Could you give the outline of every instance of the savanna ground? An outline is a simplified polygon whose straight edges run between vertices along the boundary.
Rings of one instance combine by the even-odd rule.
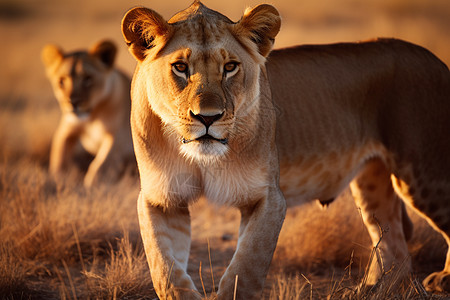
[[[54,181],[47,174],[50,141],[59,119],[60,114],[39,58],[40,49],[50,41],[70,50],[91,45],[101,38],[110,38],[119,44],[118,65],[131,75],[135,65],[121,38],[120,21],[125,11],[136,4],[151,7],[167,18],[191,3],[178,1],[65,0],[0,0],[0,7],[0,240],[0,297],[6,299],[155,299],[138,230],[136,204],[140,179],[128,174],[117,184],[104,184],[87,191],[80,185],[83,171],[89,158],[81,152],[76,158],[83,163],[65,176]],[[409,244],[413,262],[414,273],[408,285],[402,290],[392,290],[391,282],[383,282],[378,290],[370,292],[358,292],[357,283],[364,279],[364,270],[372,251],[369,239],[357,209],[347,191],[325,211],[313,203],[289,210],[269,274],[264,294],[265,299],[413,299],[444,299],[450,295],[428,295],[419,284],[427,274],[442,268],[446,249],[443,239],[432,231],[420,218],[410,212],[415,225],[414,235]],[[283,15],[283,25],[275,47],[306,43],[323,43],[360,40],[381,36],[402,38],[429,48],[445,62],[450,64],[450,2],[446,0],[340,0],[302,1],[285,0],[273,2]],[[236,247],[239,216],[236,210],[215,207],[201,201],[191,209],[193,238],[189,271],[201,292],[209,293],[217,285]],[[205,0],[206,5],[238,20],[246,5],[253,6],[261,1]]]

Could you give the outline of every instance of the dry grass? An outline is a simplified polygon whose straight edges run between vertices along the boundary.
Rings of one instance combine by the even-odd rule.
[[[331,280],[325,283],[328,287],[320,289],[316,289],[314,283],[303,274],[299,274],[294,276],[286,276],[282,275],[278,277],[276,282],[272,286],[268,300],[283,300],[287,299],[291,300],[304,299],[325,299],[329,300],[334,299],[371,300],[383,300],[394,299],[398,300],[417,299],[446,299],[446,297],[434,296],[427,293],[416,279],[411,279],[408,285],[399,289],[394,287],[390,282],[383,282],[378,286],[376,290],[361,290],[357,288],[353,282],[349,279],[347,275],[343,275],[339,278],[331,278]],[[320,282],[320,278],[315,280]]]
[[[0,93],[0,299],[152,299],[157,296],[153,292],[138,229],[135,203],[139,189],[138,178],[128,175],[116,184],[105,184],[88,191],[81,187],[82,172],[86,165],[86,157],[80,153],[81,166],[73,169],[66,176],[55,181],[49,177],[47,170],[50,142],[60,114],[39,59],[40,48],[48,42],[58,43],[69,49],[87,46],[101,38],[108,37],[116,41],[120,47],[118,63],[131,75],[135,64],[123,45],[119,27],[121,16],[131,5],[140,4],[151,7],[168,17],[177,9],[187,5],[169,1],[130,3],[117,0],[82,1],[74,0],[62,1],[50,0],[38,3],[30,0],[6,0],[0,4],[0,35],[8,38],[8,44],[1,48]],[[409,283],[399,290],[394,289],[391,281],[381,282],[377,290],[370,291],[358,289],[372,250],[358,211],[347,193],[324,211],[314,204],[294,208],[289,211],[282,230],[264,293],[265,299],[445,299],[446,295],[434,296],[425,293],[418,283],[429,273],[442,267],[446,246],[441,237],[435,233],[418,217],[414,215],[415,233],[409,244],[415,272]],[[372,0],[306,1],[280,0],[275,3],[283,17],[283,26],[276,43],[277,47],[301,43],[322,43],[387,36],[403,38],[427,47],[450,64],[450,3],[446,0]],[[213,290],[213,276],[216,286],[236,247],[239,216],[237,210],[213,207],[202,201],[192,208],[192,230],[193,240],[188,271],[202,292],[201,276],[207,295]],[[211,0],[204,3],[237,21],[244,8],[241,0],[224,1]],[[256,5],[260,0],[248,0],[249,5]],[[208,240],[211,247],[211,264],[208,252]]]
[[[137,177],[126,176],[116,185],[104,185],[89,191],[84,190],[80,183],[81,173],[76,170],[57,181],[52,180],[41,162],[24,158],[15,160],[4,160],[0,165],[0,193],[1,199],[0,222],[0,293],[10,299],[35,298],[57,299],[141,299],[154,297],[146,263],[139,236],[135,208],[138,189]],[[403,293],[393,290],[389,284],[383,285],[373,294],[357,291],[357,283],[362,280],[370,251],[370,244],[356,208],[345,194],[325,212],[314,205],[296,208],[289,212],[281,234],[265,293],[269,299],[294,299],[307,297],[337,299],[343,298],[362,299],[407,299],[411,297],[397,298],[400,294],[421,297],[417,292],[419,286],[415,277]],[[209,270],[209,263],[206,239],[210,239],[213,273],[216,285],[230,259],[237,240],[238,216],[236,210],[212,207],[204,202],[199,202],[193,212],[193,235],[194,239],[189,270],[201,291],[201,282],[197,276],[201,261],[204,270]],[[417,221],[419,235],[411,245],[419,259],[424,252],[433,254],[420,263],[428,264],[435,261],[437,257],[444,257],[445,246],[438,236],[430,237],[430,229]],[[208,293],[213,291],[209,271],[203,271],[202,277]],[[424,236],[428,236],[428,246],[424,246]],[[300,272],[306,276],[291,276]],[[423,247],[435,250],[430,252]]]
[[[87,289],[87,297],[98,299],[135,298],[144,299],[153,296],[150,292],[152,288],[150,277],[148,275],[148,267],[147,269],[145,254],[141,245],[137,246],[133,246],[128,236],[128,232],[124,232],[124,237],[119,240],[116,249],[110,244],[110,250],[105,254],[110,258],[105,262],[101,262],[101,258],[94,257],[88,271],[84,266],[82,273],[84,277]]]
[[[31,293],[27,284],[27,275],[28,271],[27,266],[24,265],[22,260],[14,253],[14,247],[8,243],[3,242],[0,246],[0,295],[3,295],[4,298],[19,298],[20,295],[31,294]]]
[[[130,294],[140,299],[152,289],[145,260],[137,229],[135,201],[137,197],[138,186],[136,177],[126,176],[113,188],[107,185],[86,192],[79,183],[80,174],[72,174],[60,181],[54,182],[48,175],[46,170],[32,162],[20,160],[13,165],[3,164],[1,171],[0,241],[1,239],[0,258],[0,291],[0,295],[38,295],[52,293],[55,298],[59,290],[63,298],[71,299],[124,297]],[[46,285],[51,289],[45,290]],[[75,179],[75,185],[71,179]]]

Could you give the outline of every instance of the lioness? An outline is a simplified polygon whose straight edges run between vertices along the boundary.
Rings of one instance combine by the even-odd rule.
[[[380,229],[387,229],[379,245],[381,270],[375,262],[370,269],[369,284],[374,284],[384,271],[405,262],[409,272],[410,264],[404,230],[405,216],[401,202],[395,196],[394,189],[408,205],[415,208],[450,242],[450,76],[448,68],[427,50],[399,40],[383,39],[369,42],[297,47],[270,51],[280,27],[280,18],[276,8],[264,4],[246,11],[237,23],[195,1],[191,6],[166,21],[155,11],[141,7],[131,9],[123,18],[122,31],[130,52],[138,62],[132,84],[132,105],[131,122],[134,145],[141,179],[141,190],[138,202],[140,228],[155,289],[160,298],[197,299],[201,297],[186,270],[190,246],[190,222],[188,206],[202,196],[214,202],[237,207],[242,215],[237,249],[219,285],[218,299],[232,299],[235,291],[238,299],[259,299],[285,215],[286,205],[317,199],[327,202],[337,196],[349,183],[374,244],[380,241]],[[450,251],[444,270],[430,275],[424,282],[429,290],[449,289]]]
[[[134,161],[134,157],[129,120],[131,103],[130,96],[130,80],[124,73],[113,67],[117,49],[111,41],[100,41],[88,51],[79,51],[66,53],[60,48],[54,45],[46,45],[42,51],[42,59],[46,68],[47,75],[51,83],[62,112],[62,117],[53,139],[50,156],[50,172],[55,175],[60,173],[71,156],[76,143],[79,139],[83,147],[95,157],[90,164],[84,179],[84,186],[91,187],[99,173],[114,180],[127,164]]]

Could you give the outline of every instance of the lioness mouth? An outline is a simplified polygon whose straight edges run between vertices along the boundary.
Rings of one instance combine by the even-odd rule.
[[[198,138],[194,139],[187,139],[183,138],[182,141],[183,144],[186,144],[195,141],[203,142],[204,141],[209,141],[214,140],[219,142],[223,144],[227,144],[228,142],[228,138],[220,139],[215,138],[208,134],[206,134]]]

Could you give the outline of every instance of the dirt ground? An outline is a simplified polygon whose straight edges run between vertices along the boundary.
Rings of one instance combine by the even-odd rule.
[[[74,228],[59,220],[68,230],[68,239],[72,244],[52,261],[51,254],[44,257],[24,255],[29,260],[42,261],[46,268],[28,268],[24,278],[23,294],[19,285],[4,299],[59,299],[108,298],[138,299],[155,297],[148,282],[142,284],[150,292],[132,292],[123,296],[117,296],[117,288],[107,287],[115,293],[88,294],[81,273],[84,260],[91,275],[90,280],[99,286],[105,282],[112,282],[103,271],[114,264],[95,269],[94,250],[74,250],[84,238],[87,244],[97,243],[104,253],[97,259],[112,260],[107,243],[113,243],[114,252],[121,250],[119,241],[127,233],[134,248],[141,249],[135,206],[138,190],[138,179],[132,176],[117,186],[86,194],[77,186],[71,190],[63,189],[61,193],[49,180],[46,172],[50,141],[61,115],[40,61],[40,51],[45,44],[54,43],[68,50],[88,47],[104,37],[116,42],[119,48],[117,63],[127,74],[132,75],[135,64],[122,39],[119,25],[123,15],[131,6],[142,5],[154,9],[167,18],[191,3],[171,0],[162,1],[78,0],[1,0],[0,5],[0,134],[0,197],[0,243],[6,243],[5,236],[10,236],[8,218],[13,214],[7,209],[21,206],[16,201],[31,201],[24,191],[37,192],[36,201],[46,203],[55,197],[57,205],[64,205],[57,201],[70,199],[77,205],[87,207],[80,212],[79,222],[71,207],[59,216],[60,220],[69,215]],[[264,294],[267,299],[333,298],[338,289],[354,288],[363,275],[371,249],[370,242],[357,208],[347,191],[326,210],[313,203],[290,209],[283,227],[268,278]],[[446,0],[337,0],[306,1],[279,0],[271,2],[280,10],[283,19],[282,28],[275,44],[276,48],[300,44],[363,40],[378,37],[396,37],[419,44],[429,49],[449,65],[450,61],[450,2]],[[203,282],[207,294],[216,286],[235,250],[240,215],[235,209],[214,207],[202,201],[191,209],[193,242],[188,270],[201,292]],[[409,244],[414,266],[415,280],[420,281],[431,272],[442,268],[446,249],[442,238],[436,234],[417,216],[410,212],[415,225],[415,233]],[[204,0],[204,4],[238,21],[245,7],[260,4],[257,0],[239,1]],[[108,221],[109,217],[97,222],[103,229],[88,228],[85,217],[89,210],[104,212],[106,206],[120,207],[120,214],[116,210],[109,213],[116,221]],[[146,275],[148,270],[142,255],[134,253],[131,262],[140,262]],[[20,233],[27,239],[41,229],[37,225]],[[293,292],[280,292],[287,284],[298,288]],[[0,275],[0,294],[8,289]],[[0,259],[0,265],[8,269],[11,263]],[[17,213],[18,219],[30,217],[25,213]],[[73,237],[78,227],[79,241]],[[135,283],[144,277],[135,277]],[[76,196],[69,196],[73,190]]]

